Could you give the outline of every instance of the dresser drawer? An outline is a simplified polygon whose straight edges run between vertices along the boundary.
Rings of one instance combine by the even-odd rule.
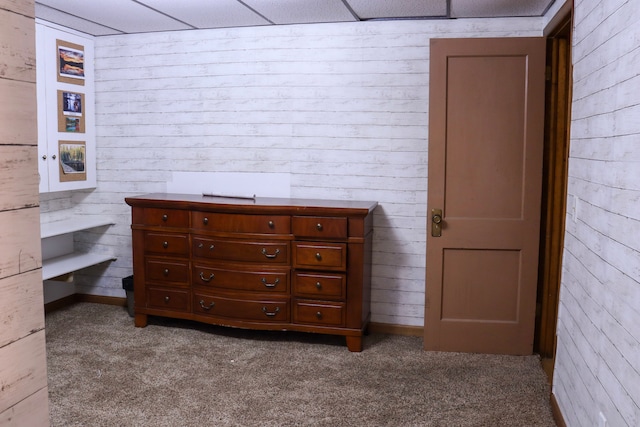
[[[146,290],[147,302],[147,308],[162,309],[175,311],[188,312],[190,311],[190,295],[188,289],[163,288],[161,287],[147,286]]]
[[[293,312],[293,322],[300,324],[311,324],[337,327],[344,326],[345,322],[345,304],[339,303],[304,301],[299,300],[294,303]]]
[[[289,293],[289,270],[257,271],[247,271],[213,267],[194,263],[192,270],[192,284],[195,286],[209,287],[213,289],[236,290],[240,291]]]
[[[320,243],[294,242],[293,257],[294,268],[303,268],[322,269],[343,271],[346,270],[347,256],[347,245],[342,243]]]
[[[326,299],[344,299],[346,292],[346,276],[343,274],[326,274],[314,273],[294,272],[293,287],[295,295],[309,298]]]
[[[187,261],[174,260],[158,259],[150,258],[146,260],[146,281],[165,282],[173,282],[174,285],[179,284],[186,286],[189,282],[189,265]]]
[[[213,239],[202,237],[194,237],[192,245],[192,253],[194,257],[198,257],[216,260],[248,262],[267,264],[288,264],[289,260],[289,242],[268,242],[235,240]]]
[[[144,224],[151,226],[177,227],[181,227],[185,228],[189,227],[189,211],[185,210],[154,208],[144,208]]]
[[[294,236],[305,237],[339,239],[345,239],[348,237],[347,218],[343,217],[336,217],[294,216],[292,219],[292,228]]]
[[[289,322],[289,303],[288,299],[272,299],[262,300],[236,299],[210,295],[194,292],[193,306],[195,314],[203,314],[220,317],[245,321],[276,322]]]
[[[150,253],[170,255],[188,256],[189,252],[188,235],[184,234],[170,233],[164,233],[146,232],[144,239],[144,247],[145,253]]]
[[[277,215],[251,215],[229,214],[205,212],[194,211],[191,215],[192,221],[192,229],[220,232],[246,233],[263,234],[291,234],[290,216]]]

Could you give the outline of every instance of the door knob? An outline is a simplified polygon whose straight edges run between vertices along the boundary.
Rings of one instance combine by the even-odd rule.
[[[441,237],[442,227],[441,222],[442,224],[442,210],[440,209],[432,209],[431,213],[432,215],[431,219],[432,219],[431,231],[432,237]]]

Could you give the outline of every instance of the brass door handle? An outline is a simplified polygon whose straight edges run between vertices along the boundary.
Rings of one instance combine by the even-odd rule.
[[[432,215],[431,219],[432,223],[431,228],[431,233],[432,237],[441,237],[442,227],[441,222],[442,224],[442,210],[440,209],[432,209],[431,213]]]

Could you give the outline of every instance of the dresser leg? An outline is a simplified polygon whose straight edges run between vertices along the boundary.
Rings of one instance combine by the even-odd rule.
[[[134,325],[137,327],[146,327],[148,319],[147,315],[143,314],[135,314],[134,321]]]
[[[362,350],[362,336],[346,336],[346,340],[347,346],[349,351],[354,352],[361,352]]]

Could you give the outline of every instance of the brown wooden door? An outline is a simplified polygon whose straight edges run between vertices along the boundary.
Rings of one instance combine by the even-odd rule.
[[[532,354],[537,280],[543,143],[545,43],[544,38],[503,38],[499,39],[435,39],[431,41],[430,62],[430,97],[426,290],[425,349],[430,350],[514,354]],[[439,230],[432,223],[434,209],[442,209],[441,237],[431,236]]]

